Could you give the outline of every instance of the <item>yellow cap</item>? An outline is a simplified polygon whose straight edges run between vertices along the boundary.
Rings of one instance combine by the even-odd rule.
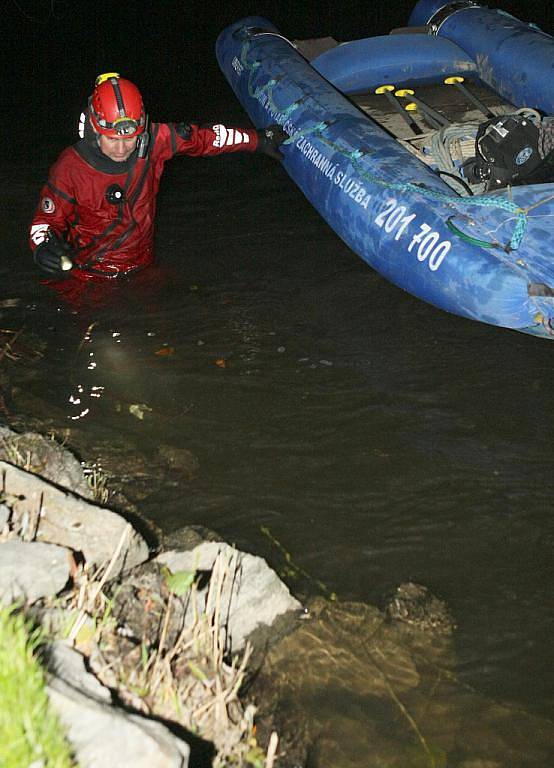
[[[445,79],[444,82],[446,84],[455,84],[464,82],[464,78],[460,76],[453,76]]]
[[[381,94],[393,91],[395,90],[395,86],[390,84],[388,85],[382,85],[375,89],[375,94]]]

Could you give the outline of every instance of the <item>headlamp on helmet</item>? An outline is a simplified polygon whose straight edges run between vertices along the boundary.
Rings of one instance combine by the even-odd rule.
[[[132,118],[128,117],[122,117],[114,121],[113,127],[118,136],[131,136],[136,135],[138,126],[137,121]]]

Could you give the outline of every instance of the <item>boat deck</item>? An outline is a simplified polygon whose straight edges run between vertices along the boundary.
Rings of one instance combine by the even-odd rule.
[[[453,85],[433,85],[413,87],[415,97],[436,110],[453,123],[481,123],[489,119],[484,113],[477,108]],[[395,138],[417,144],[418,140],[414,132],[384,94],[379,95],[367,92],[350,97],[353,102]],[[464,84],[472,94],[478,98],[493,114],[499,115],[517,111],[513,105],[503,100],[494,92],[483,86],[470,82]],[[415,112],[404,113],[418,126],[422,136],[434,130],[419,107]],[[395,99],[402,108],[410,101],[408,97]]]
[[[518,109],[485,85],[468,79],[461,88],[455,85],[439,84],[413,87],[414,96],[398,97],[368,91],[346,97],[388,133],[398,140],[404,147],[426,164],[433,165],[433,160],[428,151],[433,137],[437,132],[438,125],[428,118],[423,105],[430,107],[456,126],[462,123],[478,125],[490,119],[486,113],[489,109],[493,115],[502,115],[514,112]],[[297,40],[292,43],[309,62],[339,44],[333,37],[304,40]],[[459,138],[448,146],[456,153],[456,159],[462,161],[475,155],[474,141]],[[414,111],[404,111],[405,106],[415,98],[422,102]],[[483,105],[483,109],[479,108],[464,91],[463,87]]]

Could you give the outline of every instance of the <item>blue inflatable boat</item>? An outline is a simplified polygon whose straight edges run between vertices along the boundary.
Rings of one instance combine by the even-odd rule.
[[[338,44],[332,39],[291,42],[266,19],[251,16],[230,26],[219,35],[216,49],[219,65],[257,128],[280,124],[290,137],[283,146],[284,168],[310,201],[348,246],[384,277],[414,295],[442,309],[475,320],[549,338],[554,338],[554,117],[554,37],[499,10],[481,7],[471,0],[419,0],[406,27],[386,35]]]

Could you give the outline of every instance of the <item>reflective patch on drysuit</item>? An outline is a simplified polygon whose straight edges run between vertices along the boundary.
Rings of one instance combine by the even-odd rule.
[[[41,210],[46,214],[52,214],[55,212],[56,208],[54,201],[49,197],[44,197],[41,201]]]
[[[85,137],[85,133],[86,115],[83,111],[80,115],[79,119],[78,130],[78,134],[80,139],[84,139]]]
[[[247,133],[241,131],[233,128],[227,128],[221,124],[217,124],[212,127],[215,134],[215,138],[213,142],[213,146],[219,148],[226,146],[231,146],[249,143],[250,139]]]
[[[48,233],[49,225],[47,224],[38,224],[32,226],[30,230],[30,237],[32,241],[35,245],[39,245],[45,241]]]

